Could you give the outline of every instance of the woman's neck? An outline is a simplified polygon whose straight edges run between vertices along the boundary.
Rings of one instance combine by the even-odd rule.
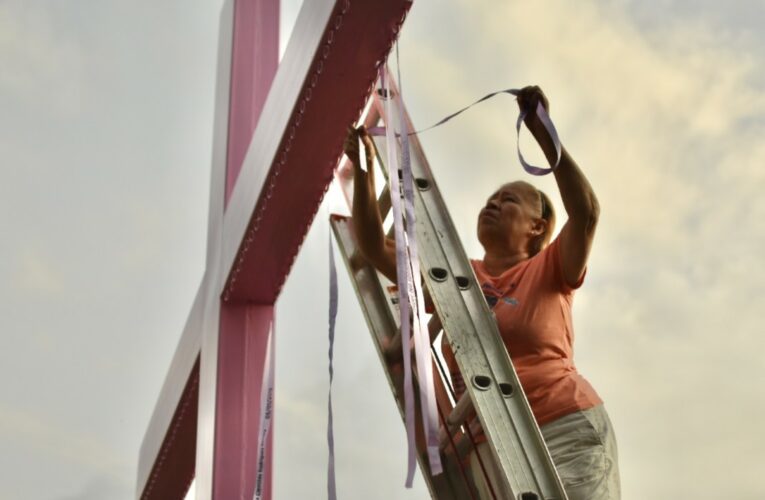
[[[511,268],[517,264],[529,258],[528,252],[506,253],[498,253],[487,251],[484,256],[483,262],[483,266],[487,273],[492,276],[499,276],[505,271]]]

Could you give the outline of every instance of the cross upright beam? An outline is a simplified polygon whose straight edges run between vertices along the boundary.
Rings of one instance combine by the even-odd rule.
[[[255,447],[261,383],[268,327],[275,301],[334,172],[347,126],[358,117],[374,84],[377,66],[385,60],[412,0],[373,2],[362,0],[313,0],[304,2],[282,62],[271,76],[267,62],[259,73],[252,60],[268,61],[279,42],[272,24],[278,24],[278,0],[227,0],[222,10],[206,270],[150,422],[140,451],[136,496],[142,499],[182,499],[191,479],[196,476],[198,500],[252,497],[255,472]],[[272,497],[267,479],[265,499]],[[238,72],[237,64],[245,64],[244,73]]]

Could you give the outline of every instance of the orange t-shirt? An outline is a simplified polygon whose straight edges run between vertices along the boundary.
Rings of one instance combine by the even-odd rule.
[[[559,238],[556,238],[549,246],[533,257],[517,264],[496,277],[488,275],[481,260],[471,260],[472,265],[487,302],[495,313],[500,334],[508,351],[537,422],[540,426],[573,412],[590,408],[603,402],[592,387],[577,371],[573,361],[574,334],[572,325],[571,310],[574,290],[581,285],[583,278],[573,288],[567,285],[562,274]],[[458,397],[464,389],[464,383],[448,344],[444,341],[444,353]]]

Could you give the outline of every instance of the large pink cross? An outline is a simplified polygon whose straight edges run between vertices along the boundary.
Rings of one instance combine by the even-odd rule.
[[[412,0],[312,0],[304,2],[282,62],[278,63],[279,0],[225,0],[221,16],[206,269],[140,450],[136,496],[142,499],[182,499],[195,477],[197,500],[252,498],[255,478],[255,449],[260,407],[260,394],[267,335],[274,303],[332,177],[347,126],[358,117],[375,81],[377,66],[385,60]],[[271,499],[271,442],[269,446],[265,498]]]

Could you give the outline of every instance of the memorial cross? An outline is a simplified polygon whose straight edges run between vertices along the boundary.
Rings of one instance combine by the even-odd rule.
[[[328,186],[340,156],[347,126],[357,119],[373,87],[379,66],[385,59],[411,6],[411,0],[307,0],[302,6],[282,61],[278,62],[279,0],[225,0],[221,14],[206,266],[205,272],[155,407],[140,449],[136,494],[138,499],[182,499],[195,478],[197,500],[250,499],[253,495],[261,382],[269,327],[277,297]],[[265,499],[271,499],[271,446],[269,442]]]

